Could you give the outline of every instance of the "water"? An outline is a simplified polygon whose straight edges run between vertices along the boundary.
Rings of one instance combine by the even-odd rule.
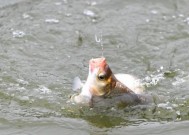
[[[50,135],[56,133],[56,135],[67,134],[123,134],[127,133],[138,134],[188,134],[189,116],[189,88],[188,84],[189,80],[188,70],[189,64],[188,44],[189,28],[189,17],[188,10],[189,2],[186,0],[170,0],[166,1],[162,0],[120,0],[116,1],[104,0],[85,1],[57,0],[53,1],[49,0],[35,0],[31,1],[23,0],[16,0],[8,1],[0,0],[0,93],[0,135],[31,135],[35,134],[42,135]],[[81,107],[68,102],[69,96],[74,93],[71,89],[71,84],[74,77],[79,75],[82,79],[86,79],[88,71],[88,61],[93,57],[99,57],[103,54],[106,58],[111,68],[115,73],[127,73],[135,75],[142,79],[146,86],[146,92],[152,94],[164,97],[163,101],[159,103],[142,106],[122,107],[118,108],[114,107],[106,108],[107,107],[93,108]],[[95,35],[99,39],[103,39],[101,43],[96,42]]]

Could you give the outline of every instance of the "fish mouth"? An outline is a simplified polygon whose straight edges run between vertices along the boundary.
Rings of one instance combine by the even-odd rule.
[[[92,62],[98,62],[102,61],[102,62],[106,60],[106,58],[105,57],[102,57],[98,58],[93,58],[89,61]]]
[[[106,60],[104,57],[100,57],[102,58],[98,58],[92,59],[89,61],[90,71],[93,72],[95,68],[105,69],[106,65],[107,65]]]

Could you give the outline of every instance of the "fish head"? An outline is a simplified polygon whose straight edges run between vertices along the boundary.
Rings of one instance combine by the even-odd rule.
[[[115,78],[111,70],[104,57],[100,58],[91,59],[89,62],[89,72],[87,80],[89,87],[90,93],[94,96],[101,96],[106,95],[110,93],[115,84]]]

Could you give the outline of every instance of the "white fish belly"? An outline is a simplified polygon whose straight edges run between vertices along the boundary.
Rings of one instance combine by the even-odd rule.
[[[140,80],[133,76],[129,74],[115,74],[116,79],[132,90],[134,92],[137,94],[141,94],[143,92],[144,88],[144,86],[142,85]]]

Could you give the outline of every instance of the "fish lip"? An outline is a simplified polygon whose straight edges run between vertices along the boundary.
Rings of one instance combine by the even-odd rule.
[[[98,68],[105,69],[106,65],[107,65],[106,60],[106,58],[102,57],[101,58],[97,58],[93,59],[93,57],[90,61],[89,59],[89,71],[92,72],[93,72],[95,68]]]
[[[100,58],[93,58],[89,60],[89,64],[93,64],[98,62],[99,63],[103,63],[101,62],[106,63],[106,58],[102,57]]]

